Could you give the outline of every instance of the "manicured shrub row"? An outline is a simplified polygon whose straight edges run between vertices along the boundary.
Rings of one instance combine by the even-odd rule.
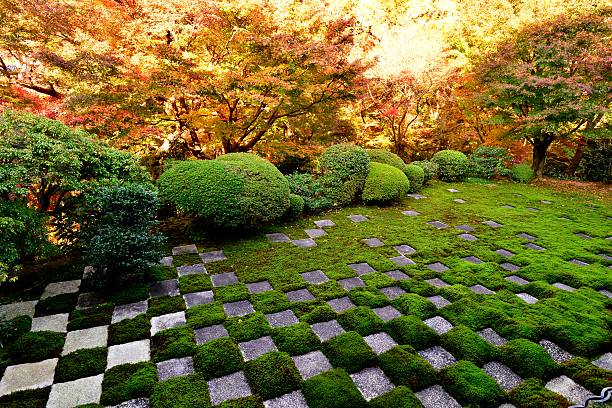
[[[399,200],[407,194],[409,189],[409,181],[403,171],[389,165],[380,163],[372,162],[369,167],[369,172],[366,179],[362,195],[362,199],[366,204],[379,203],[387,203]]]
[[[425,181],[425,172],[423,168],[413,164],[410,164],[405,166],[403,170],[409,181],[409,188],[408,192],[413,193],[418,192],[422,187]]]
[[[370,159],[370,162],[374,162],[386,164],[395,167],[400,170],[404,171],[406,165],[402,159],[397,155],[393,153],[383,149],[365,149]]]
[[[426,185],[430,183],[430,181],[438,177],[439,171],[439,166],[436,162],[432,161],[425,160],[423,161],[414,161],[409,164],[422,168],[424,173],[424,177],[423,184]]]
[[[452,150],[443,150],[438,152],[433,156],[432,161],[439,165],[439,176],[441,180],[449,182],[460,181],[466,177],[468,170],[468,165],[469,163],[467,158],[464,153]]]
[[[350,203],[361,193],[368,175],[369,165],[370,159],[365,149],[349,144],[339,144],[327,148],[320,158],[319,164],[322,175],[320,180],[323,191],[323,195],[329,199],[335,206],[342,206]]]

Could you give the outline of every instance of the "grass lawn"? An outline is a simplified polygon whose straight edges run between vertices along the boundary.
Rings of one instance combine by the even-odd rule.
[[[35,305],[20,303],[22,310],[33,306],[34,326],[45,330],[28,333],[30,318],[21,318],[21,330],[0,352],[0,406],[41,407],[48,400],[64,407],[98,402],[108,406],[141,397],[148,398],[152,407],[190,407],[194,406],[253,407],[276,407],[434,407],[434,401],[445,401],[446,406],[496,407],[507,402],[519,407],[565,407],[612,384],[612,268],[612,205],[585,194],[558,193],[547,188],[508,183],[487,183],[474,180],[464,183],[436,183],[420,192],[427,198],[407,198],[395,206],[381,208],[356,206],[267,227],[253,236],[210,237],[205,243],[187,237],[174,239],[170,246],[196,244],[198,253],[223,252],[201,257],[197,253],[172,256],[172,266],[154,268],[151,298],[143,287],[125,288],[91,309],[73,310],[80,299],[75,291],[47,297],[47,283],[81,278],[82,265],[49,270],[35,278],[0,288],[5,314],[15,302],[39,300]],[[296,241],[308,238],[314,234],[315,247],[302,248],[290,242],[273,242],[264,234],[281,233]],[[36,370],[34,390],[23,390],[14,371]],[[314,220],[332,220],[335,225],[318,229]],[[29,365],[50,360],[50,372]],[[349,215],[363,215],[368,220],[353,222]],[[83,390],[78,399],[65,390]],[[88,292],[86,278],[77,291]],[[199,267],[187,268],[204,262],[207,274]]]

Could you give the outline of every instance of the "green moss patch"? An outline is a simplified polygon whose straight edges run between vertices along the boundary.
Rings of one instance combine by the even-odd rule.
[[[109,345],[123,344],[149,337],[151,328],[150,321],[146,314],[142,314],[131,319],[126,319],[109,326]]]
[[[126,364],[110,368],[105,374],[102,385],[101,403],[104,405],[115,405],[127,400],[142,397],[148,397],[150,396],[157,381],[157,372],[154,364],[150,362],[143,362],[132,364]]]
[[[340,367],[351,373],[358,371],[366,367],[372,366],[376,363],[377,359],[376,355],[367,344],[363,338],[357,332],[346,332],[327,341],[322,344],[322,350],[334,367]]]
[[[442,375],[445,389],[458,400],[461,404],[472,404],[475,406],[496,406],[500,404],[505,394],[499,385],[494,380],[471,362],[467,361],[460,361],[443,370]]]
[[[542,381],[535,379],[527,379],[510,392],[510,398],[513,404],[520,408],[564,408],[570,405],[565,398],[558,394],[545,388]]]
[[[63,294],[40,300],[36,305],[35,310],[35,316],[41,316],[65,313],[70,313],[76,306],[79,294],[77,293],[71,293],[67,294]]]
[[[459,360],[469,360],[474,362],[480,366],[489,361],[495,359],[497,352],[495,348],[470,329],[464,326],[457,326],[452,329],[441,336],[441,343],[443,347]]]
[[[436,345],[439,341],[439,336],[433,330],[423,323],[420,319],[415,316],[403,316],[392,320],[387,323],[387,332],[400,344],[407,344],[412,346],[418,350],[424,349]]]
[[[347,373],[341,369],[334,369],[313,377],[307,380],[303,383],[303,394],[310,408],[364,408],[366,405],[365,401]]]
[[[147,316],[158,316],[162,315],[181,311],[186,309],[186,305],[182,296],[163,296],[149,299],[148,305]]]
[[[115,305],[119,305],[133,303],[140,301],[147,300],[149,296],[150,289],[149,284],[141,284],[135,285],[127,288],[116,291],[109,295],[108,301]]]
[[[320,347],[320,343],[319,339],[309,325],[305,323],[300,323],[289,326],[272,329],[272,337],[274,342],[280,351],[286,352],[292,355],[301,355],[316,350]]]
[[[238,342],[248,341],[270,334],[271,330],[270,326],[262,312],[257,312],[246,316],[230,318],[226,321],[224,325],[230,336]]]
[[[548,379],[554,375],[558,369],[558,365],[543,348],[539,345],[524,339],[516,339],[508,342],[502,347],[501,356],[501,361],[512,369],[520,376],[524,378],[536,378],[544,380]]]
[[[98,348],[78,350],[60,358],[55,371],[55,383],[65,382],[96,375],[104,372],[107,365],[107,348]]]
[[[376,398],[370,401],[368,405],[369,408],[408,408],[421,407],[422,405],[420,401],[416,396],[412,390],[405,386],[400,386],[395,388],[391,391]]]
[[[379,365],[393,383],[397,385],[405,385],[414,390],[418,390],[423,389],[435,384],[437,380],[437,373],[427,361],[408,347],[405,346],[401,347],[396,347],[384,353],[379,356]]]
[[[290,303],[288,299],[284,293],[276,291],[266,291],[266,292],[254,294],[251,297],[251,302],[256,310],[260,311],[265,314],[278,312],[284,310],[288,309],[290,307]]]
[[[393,306],[405,315],[415,315],[421,319],[425,319],[432,316],[436,313],[436,308],[428,299],[413,293],[408,293],[398,297],[391,302]]]
[[[113,311],[113,306],[109,304],[104,304],[81,310],[75,310],[71,313],[69,322],[67,327],[68,331],[80,330],[95,327],[109,325],[111,322]]]
[[[272,352],[245,363],[245,375],[253,392],[260,395],[264,399],[274,398],[295,390],[299,388],[302,381],[300,375],[291,358],[287,353],[279,352]]]
[[[222,304],[219,302],[215,302],[197,306],[187,309],[186,314],[186,320],[189,326],[193,328],[199,328],[221,323],[225,320],[225,313]]]
[[[238,345],[232,340],[228,338],[222,338],[213,340],[197,348],[193,359],[195,369],[203,375],[206,379],[210,379],[220,377],[241,370],[244,365],[243,359]]]
[[[339,315],[338,316],[337,320],[344,329],[348,331],[355,331],[364,336],[382,331],[385,322],[379,317],[368,307],[361,306],[349,310]]]
[[[189,327],[180,327],[178,328],[173,328],[161,331],[151,338],[151,347],[152,361],[157,362],[164,361],[170,359],[194,355],[196,348],[194,331]]]
[[[207,408],[211,407],[209,399],[208,386],[204,377],[199,372],[191,375],[183,377],[175,377],[159,383],[155,386],[150,399],[151,408],[192,408],[196,407],[203,408]]]
[[[179,288],[180,292],[184,294],[186,293],[199,292],[212,289],[212,283],[209,275],[203,274],[194,274],[190,275],[183,276],[178,279]]]
[[[236,301],[245,300],[249,298],[249,293],[247,288],[245,284],[241,283],[235,283],[230,285],[214,288],[213,289],[215,299],[223,303],[235,302]]]
[[[18,338],[8,348],[9,355],[14,363],[20,363],[35,362],[59,356],[64,346],[64,338],[63,334],[49,331],[42,331],[38,332],[29,332],[22,335]]]

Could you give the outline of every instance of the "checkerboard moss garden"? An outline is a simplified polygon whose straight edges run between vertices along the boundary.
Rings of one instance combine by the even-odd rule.
[[[543,187],[500,181],[468,180],[451,184],[432,180],[416,194],[381,206],[350,206],[293,218],[237,234],[197,237],[193,229],[164,225],[171,234],[161,261],[147,272],[144,281],[126,284],[116,291],[93,294],[81,261],[49,266],[31,279],[1,285],[0,313],[4,315],[0,353],[0,407],[76,406],[195,407],[497,407],[507,403],[519,407],[568,407],[612,384],[612,243],[610,223],[612,208],[608,201],[576,193],[560,193]],[[360,200],[354,181],[365,182],[362,151],[344,147],[335,153],[346,161],[335,188],[348,187],[341,195]],[[476,239],[467,241],[458,236],[467,232]],[[434,164],[420,164],[433,172]],[[297,244],[310,239],[306,247]]]

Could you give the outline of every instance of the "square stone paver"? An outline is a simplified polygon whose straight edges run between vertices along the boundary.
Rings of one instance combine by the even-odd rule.
[[[343,328],[339,324],[335,319],[330,321],[312,324],[312,329],[322,342],[326,341],[341,334],[345,332]]]
[[[86,293],[82,293],[78,296],[76,309],[81,310],[93,307],[94,306],[102,304],[106,302],[106,299],[100,293],[92,292],[88,292]]]
[[[435,296],[427,297],[427,299],[435,305],[438,309],[446,306],[452,303],[450,302],[441,296],[437,295]]]
[[[333,222],[334,221],[327,219],[323,219],[325,220],[320,220],[314,221],[314,224],[319,228],[329,227],[333,227],[337,225]]]
[[[212,340],[229,336],[228,332],[222,324],[215,325],[193,330],[194,331],[197,345],[200,345]]]
[[[536,237],[526,233],[520,233],[516,235],[516,237],[524,239],[531,241],[535,240],[536,238]]]
[[[298,390],[281,396],[270,400],[264,401],[264,408],[309,408],[302,391]]]
[[[475,228],[471,227],[471,226],[466,224],[462,224],[455,227],[457,229],[461,230],[465,232],[471,232],[475,231]]]
[[[437,333],[441,335],[447,332],[453,328],[453,325],[441,316],[436,316],[431,318],[424,320],[424,323]]]
[[[208,290],[209,291],[194,292],[183,295],[184,300],[187,308],[190,308],[199,305],[210,303],[214,301],[214,295],[212,291]]]
[[[248,291],[250,294],[261,293],[268,291],[273,290],[272,285],[271,287],[270,283],[266,280],[258,282],[250,283],[246,284]]]
[[[428,265],[427,264],[427,268],[433,271],[441,273],[446,271],[450,269],[445,265],[439,262],[436,262]]]
[[[551,285],[557,288],[568,292],[572,292],[576,291],[576,288],[574,288],[568,285],[558,282],[554,283]]]
[[[123,344],[110,346],[108,350],[108,354],[107,369],[120,365],[130,363],[135,363],[145,361],[149,361],[151,357],[150,354],[150,340],[146,339]]]
[[[541,200],[540,202],[544,204],[550,205],[551,203],[552,205],[552,202],[548,200]]]
[[[269,352],[278,351],[271,337],[269,336],[265,336],[260,338],[246,342],[242,342],[238,344],[245,361],[249,361],[257,358]]]
[[[509,258],[514,256],[515,254],[512,252],[505,249],[498,249],[494,251],[501,256],[507,257]]]
[[[371,248],[381,247],[384,246],[384,242],[377,238],[365,238],[367,239],[362,239],[362,242],[366,245]]]
[[[114,324],[119,322],[123,320],[130,319],[142,314],[146,313],[148,309],[148,303],[145,299],[144,301],[135,302],[133,303],[115,306],[112,317],[111,323]]]
[[[328,281],[329,280],[327,276],[320,270],[316,270],[314,271],[306,272],[301,274],[301,275],[308,283],[313,284],[320,284]]]
[[[409,258],[403,255],[393,257],[389,259],[398,266],[401,267],[411,265],[415,265],[416,263]]]
[[[54,384],[51,388],[46,408],[66,408],[89,404],[99,404],[102,390],[103,373],[99,375],[83,378],[68,382]]]
[[[70,293],[74,293],[78,292],[81,282],[80,278],[77,280],[73,280],[60,282],[56,282],[50,283],[46,286],[44,291],[40,299],[44,299],[62,294]]]
[[[470,256],[462,258],[462,260],[475,264],[480,264],[484,262],[478,258],[474,256]]]
[[[438,278],[431,278],[433,279],[428,279],[424,281],[431,285],[439,288],[451,286],[448,283]]]
[[[192,244],[191,245],[187,245],[179,246],[172,248],[172,255],[194,254],[195,254],[199,253],[198,252],[196,245]]]
[[[515,388],[522,383],[522,378],[515,373],[509,368],[503,364],[499,362],[489,362],[482,367],[482,369],[485,373],[491,377],[507,392],[508,392]]]
[[[266,238],[267,237],[269,241],[276,243],[290,242],[291,241],[288,235],[283,233],[273,233],[269,234],[266,234]]]
[[[560,347],[554,343],[548,340],[543,339],[538,343],[542,346],[555,362],[560,363],[572,359],[574,355],[564,350]]]
[[[42,331],[48,331],[64,333],[67,331],[67,326],[69,318],[69,314],[67,313],[65,314],[58,314],[40,317],[36,317],[32,319],[31,332]]]
[[[501,336],[491,328],[486,328],[476,333],[479,335],[479,336],[491,344],[495,346],[502,346],[507,343],[507,340]]]
[[[99,326],[91,328],[73,331],[67,333],[63,350],[61,355],[64,356],[74,351],[81,349],[86,349],[100,347],[107,347],[108,331],[108,326]]]
[[[307,290],[309,289],[300,289],[294,291],[286,292],[286,295],[290,302],[297,302],[314,300],[316,298]]]
[[[514,264],[507,262],[500,264],[500,268],[501,267],[506,270],[513,272],[520,270],[520,267]]]
[[[466,203],[466,200],[459,198],[455,199],[453,199],[454,202],[459,204],[463,204]]]
[[[405,196],[409,197],[414,198],[412,199],[418,200],[427,198],[428,197],[420,194],[410,193],[412,194],[408,194]]]
[[[348,218],[352,221],[356,223],[367,221],[369,220],[368,218],[362,215],[356,214],[358,215],[351,215],[346,218]]]
[[[192,357],[188,356],[189,357],[177,358],[173,359],[164,361],[157,363],[157,370],[159,381],[164,381],[171,378],[177,377],[184,376],[194,373],[194,369]]]
[[[225,272],[227,273],[215,274],[211,275],[211,279],[213,287],[219,287],[226,286],[232,284],[240,282],[234,272]]]
[[[223,304],[224,310],[227,316],[231,317],[240,316],[244,316],[254,312],[254,309],[251,303],[247,300],[242,300],[244,301],[239,301],[228,303]]]
[[[599,293],[607,297],[608,298],[612,298],[612,292],[609,291],[604,289],[600,289],[602,290],[598,290]]]
[[[295,324],[299,322],[292,310],[285,310],[280,312],[275,313],[267,314],[265,316],[269,323],[271,327],[275,328],[278,327],[282,327],[289,326]]]
[[[38,301],[34,300],[35,301],[27,301],[15,303],[0,305],[0,315],[3,319],[10,320],[15,318],[19,316],[26,316],[33,317],[35,312],[35,307]]]
[[[376,308],[372,309],[374,313],[384,321],[389,321],[395,318],[400,317],[403,315],[396,309],[392,306],[383,306],[385,307]]]
[[[454,188],[450,188],[446,190],[450,192],[452,193],[456,193],[460,191],[459,190]]]
[[[389,287],[384,287],[380,289],[379,289],[389,300],[393,300],[404,294],[406,294],[406,291],[401,288],[397,286],[391,286]]]
[[[612,353],[610,352],[604,354],[597,359],[592,362],[595,366],[599,367],[606,370],[612,371]]]
[[[421,402],[425,408],[461,408],[461,405],[451,396],[439,385],[435,385],[415,393],[417,397]]]
[[[326,357],[322,352],[317,350],[303,355],[293,356],[292,358],[301,376],[305,380],[329,370],[333,368],[332,366]]]
[[[377,271],[368,264],[368,263],[364,262],[362,263],[349,264],[348,267],[355,271],[357,275],[361,275]]]
[[[408,245],[397,245],[399,246],[394,246],[394,249],[401,255],[411,255],[417,252],[416,251],[413,247],[412,247]]]
[[[440,346],[435,346],[424,350],[418,351],[418,354],[430,363],[430,364],[435,370],[439,371],[453,364],[457,361],[453,355],[446,350]]]
[[[430,221],[432,222],[427,222],[427,224],[434,227],[438,229],[444,229],[449,227],[448,225],[440,221]]]
[[[571,263],[578,266],[586,266],[590,265],[586,262],[577,259],[573,259],[569,261]]]
[[[185,311],[180,311],[178,312],[157,316],[151,318],[151,336],[153,336],[157,333],[163,330],[182,326],[186,324]]]
[[[212,405],[218,405],[225,401],[246,397],[252,395],[251,390],[247,382],[244,372],[240,371],[235,373],[208,381],[209,392]]]
[[[354,288],[357,287],[361,287],[365,286],[365,283],[358,277],[352,277],[354,278],[349,278],[343,279],[338,281],[343,288],[347,291],[349,291]]]
[[[612,256],[606,255],[608,254],[601,253],[597,255],[607,261],[612,261]]]
[[[207,274],[207,271],[204,265],[205,264],[200,263],[200,264],[189,265],[185,265],[177,267],[176,269],[179,276],[184,276],[196,274]]]
[[[301,248],[307,248],[316,247],[317,245],[315,241],[311,238],[306,238],[308,239],[303,239],[293,240],[292,243],[298,247]]]
[[[54,358],[38,362],[16,365],[7,367],[0,382],[0,397],[19,391],[49,387],[53,382],[56,367],[58,359]]]
[[[543,247],[533,243],[528,243],[523,245],[523,247],[530,249],[532,249],[538,251],[544,251],[546,248]]]
[[[584,239],[592,239],[592,237],[586,234],[582,233],[576,233],[575,235]]]
[[[514,275],[510,275],[510,276],[505,277],[505,279],[516,284],[521,285],[526,285],[530,282],[518,276]]]
[[[507,204],[506,204],[501,207],[508,209],[512,209],[516,208],[515,206]]]
[[[369,401],[394,389],[395,387],[380,368],[376,367],[370,367],[358,372],[350,375],[354,383],[366,401]]]
[[[381,332],[370,335],[364,337],[364,339],[371,349],[378,355],[382,354],[390,350],[398,345],[393,339],[390,335],[385,332]]]
[[[489,289],[482,285],[478,284],[470,287],[470,290],[475,293],[477,294],[481,294],[488,295],[495,294],[496,292]]]
[[[173,257],[171,256],[164,256],[166,257],[162,257],[159,263],[161,266],[165,266],[170,267],[173,265]]]
[[[535,304],[538,300],[538,299],[527,293],[517,293],[516,296],[517,296],[527,303],[530,304]]]
[[[587,398],[592,395],[589,391],[566,376],[562,375],[549,381],[545,386],[545,388],[563,396],[569,401],[574,404],[579,404]]]
[[[175,278],[170,280],[166,280],[157,282],[151,284],[150,289],[150,297],[174,296],[178,296],[180,294],[178,286],[178,282]]]
[[[389,271],[385,272],[385,276],[386,275],[395,280],[395,281],[406,280],[410,279],[410,276],[403,272],[398,270],[391,270],[393,271]]]
[[[459,238],[468,241],[476,241],[478,238],[471,234],[467,233],[463,233],[456,236]]]
[[[413,217],[411,216],[416,216],[420,215],[420,213],[416,211],[412,210],[405,210],[407,211],[402,211],[402,214],[408,216]]]
[[[499,228],[503,226],[503,225],[495,221],[489,220],[485,221],[484,220],[483,224],[489,226],[493,228]]]
[[[202,260],[203,263],[207,263],[216,262],[227,260],[227,258],[222,250],[218,251],[213,251],[204,253],[200,253],[199,255]]]
[[[335,312],[339,313],[356,307],[356,306],[347,296],[339,298],[333,299],[328,300],[327,303]]]
[[[535,212],[539,212],[540,210],[536,208],[532,207],[527,207],[525,208],[529,211]]]
[[[327,235],[327,233],[321,228],[317,228],[313,229],[306,229],[305,231],[307,235],[311,238],[316,238],[321,237]]]

